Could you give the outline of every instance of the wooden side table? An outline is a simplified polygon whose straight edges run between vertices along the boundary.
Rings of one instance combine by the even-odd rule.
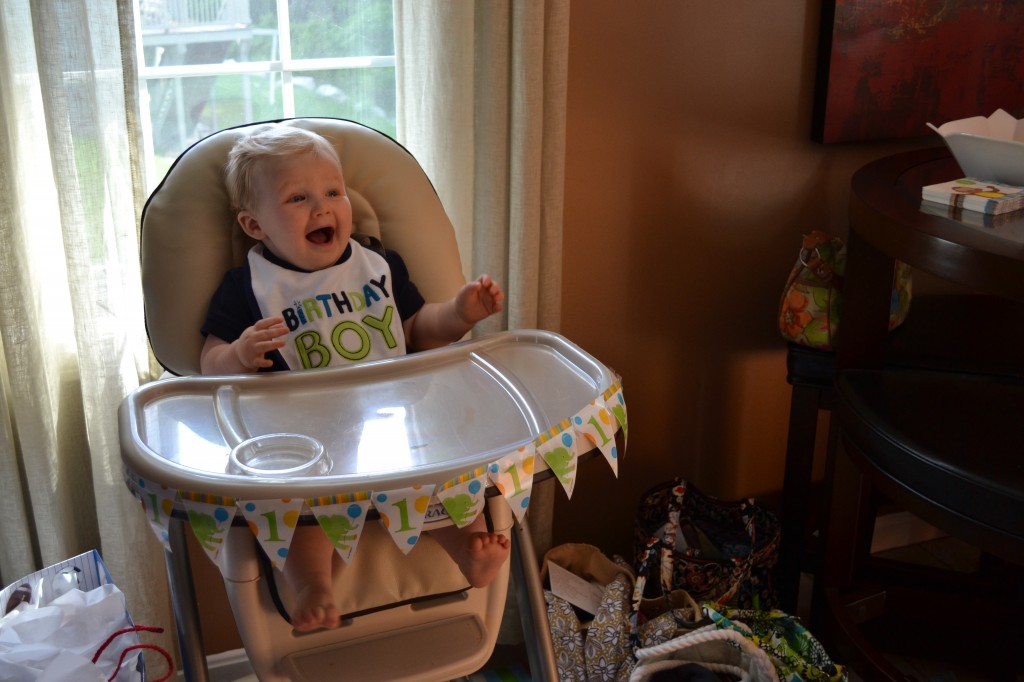
[[[1024,566],[1024,338],[1003,338],[1004,343],[988,345],[985,334],[1000,335],[1007,328],[999,317],[988,320],[962,357],[968,372],[933,366],[910,371],[884,367],[892,270],[897,259],[936,276],[1008,302],[1007,314],[1020,315],[1017,303],[1024,302],[1024,220],[1017,217],[994,227],[972,224],[971,215],[933,215],[921,210],[921,186],[962,176],[945,147],[894,155],[867,165],[853,176],[842,332],[837,355],[836,405],[832,426],[840,431],[840,445],[831,457],[828,475],[831,490],[822,585],[816,602],[824,636],[863,678],[903,680],[866,634],[881,618],[904,634],[922,632],[899,645],[939,660],[965,646],[965,635],[983,633],[982,642],[1005,637],[1010,643],[1024,634],[1014,613],[1024,606],[1024,591],[1016,587],[992,594],[984,576],[976,586],[972,578],[955,576],[946,581],[915,568],[884,566],[869,556],[876,498],[880,492],[940,529],[993,555]],[[948,618],[958,607],[988,597],[993,609],[1006,608],[1010,626],[993,611],[970,621]],[[1004,673],[1017,665],[1011,644],[1002,660],[970,660],[976,669]],[[921,599],[927,586],[941,586],[947,591]],[[966,601],[956,601],[959,588],[971,589]],[[982,620],[1002,623],[988,633]],[[937,624],[939,633],[924,634],[926,626]]]

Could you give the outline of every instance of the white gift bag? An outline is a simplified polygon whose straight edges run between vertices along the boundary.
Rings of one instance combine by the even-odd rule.
[[[29,575],[9,585],[0,595],[0,680],[12,682],[87,682],[112,680],[116,682],[141,682],[145,679],[143,649],[154,649],[166,657],[171,673],[174,665],[169,655],[158,646],[140,643],[138,631],[162,632],[162,629],[134,625],[127,610],[123,593],[117,588],[99,554],[94,550]]]

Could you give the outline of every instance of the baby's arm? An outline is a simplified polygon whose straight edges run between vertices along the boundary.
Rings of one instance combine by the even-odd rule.
[[[408,347],[418,350],[423,350],[440,347],[457,341],[464,335],[478,322],[493,314],[501,311],[504,295],[498,283],[486,274],[463,286],[453,298],[442,303],[427,303],[412,317],[403,323]]]
[[[262,319],[244,331],[238,339],[230,343],[212,335],[207,336],[200,358],[201,373],[206,374],[231,374],[256,372],[260,367],[271,367],[272,361],[266,357],[267,353],[283,347],[286,342],[280,337],[289,332],[282,317],[276,316]]]

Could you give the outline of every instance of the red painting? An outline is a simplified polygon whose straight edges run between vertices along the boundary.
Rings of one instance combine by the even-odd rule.
[[[1024,0],[833,0],[823,2],[818,73],[811,138],[826,143],[916,137],[932,134],[926,123],[936,124],[977,115],[987,116],[1000,107],[1018,118],[1024,116]]]

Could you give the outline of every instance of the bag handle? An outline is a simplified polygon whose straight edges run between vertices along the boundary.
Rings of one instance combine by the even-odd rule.
[[[728,641],[738,647],[748,658],[758,675],[755,679],[761,679],[780,682],[774,665],[769,657],[762,649],[739,632],[732,630],[720,629],[715,625],[709,625],[661,644],[634,651],[639,664],[634,671],[634,676],[643,664],[659,660],[676,652],[713,641]],[[632,675],[630,681],[635,680]]]
[[[685,590],[680,590],[694,610],[696,622],[687,622],[677,615],[677,609],[671,594],[675,592],[672,587],[673,554],[679,519],[683,509],[682,500],[686,490],[686,481],[677,478],[672,487],[673,495],[667,506],[667,521],[663,538],[653,534],[647,540],[645,553],[638,568],[635,582],[630,614],[631,634],[634,650],[639,646],[639,616],[652,561],[656,553],[662,553],[659,563],[660,573],[658,579],[661,595],[668,605],[668,609],[678,629],[691,629],[709,619],[702,609]]]
[[[169,653],[159,645],[144,643],[127,646],[122,651],[113,674],[108,678],[108,682],[113,682],[117,676],[129,652],[146,649],[153,650],[162,655],[168,664],[168,671],[166,675],[152,682],[164,682],[170,678],[175,671],[173,660]],[[122,629],[114,632],[107,639],[97,650],[92,659],[92,663],[95,665],[104,651],[117,637],[134,632],[143,632],[163,633],[165,629],[158,627],[136,625],[131,627]]]
[[[804,235],[798,258],[799,263],[811,272],[824,284],[828,284],[834,275],[834,271],[831,264],[822,258],[819,247],[833,240],[832,236],[818,229]]]
[[[640,665],[634,668],[628,682],[640,682],[658,672],[673,669],[687,664],[694,663],[712,672],[723,673],[737,678],[737,682],[754,682],[749,672],[731,664],[717,663],[711,663],[704,661],[691,661],[676,659],[668,659]]]

